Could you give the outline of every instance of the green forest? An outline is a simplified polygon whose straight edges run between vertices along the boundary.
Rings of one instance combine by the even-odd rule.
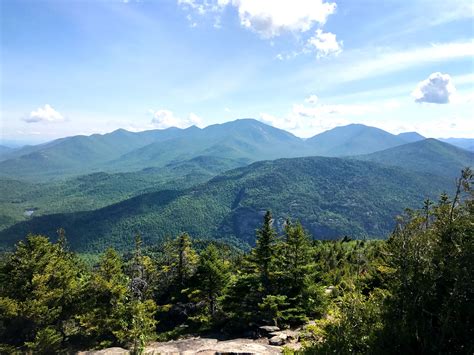
[[[387,240],[344,239],[325,241],[315,240],[297,220],[285,220],[282,233],[276,231],[271,212],[267,211],[256,233],[256,244],[250,251],[243,251],[222,241],[194,239],[185,232],[156,244],[145,244],[137,234],[133,251],[121,253],[111,247],[99,256],[70,252],[66,231],[59,229],[56,236],[30,235],[18,242],[13,250],[2,254],[0,264],[0,353],[56,353],[121,346],[139,355],[149,341],[175,339],[188,335],[255,336],[259,326],[268,325],[284,328],[303,327],[301,354],[428,354],[451,353],[473,354],[474,350],[474,267],[474,194],[472,188],[474,177],[471,170],[465,169],[459,178],[453,195],[442,194],[437,201],[425,200],[422,209],[408,209],[396,220],[395,227]]]

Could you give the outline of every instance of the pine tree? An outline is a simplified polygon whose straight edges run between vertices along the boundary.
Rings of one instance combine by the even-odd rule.
[[[217,248],[211,243],[201,254],[195,277],[200,289],[204,295],[205,300],[208,305],[209,313],[211,317],[215,316],[217,305],[217,299],[222,293],[228,281],[229,275],[229,269],[227,263],[220,258]]]
[[[105,347],[120,344],[120,340],[117,334],[121,331],[126,311],[128,294],[128,286],[129,280],[124,271],[124,267],[122,259],[114,249],[108,248],[100,258],[98,266],[95,270],[88,284],[86,293],[89,297],[84,307],[84,311],[78,318],[83,333],[93,344],[101,347]]]
[[[192,275],[194,271],[197,259],[197,256],[195,252],[192,247],[191,239],[187,233],[183,233],[178,237],[177,244],[177,264],[176,268],[177,276],[177,281],[180,286],[184,287],[185,283]]]
[[[267,211],[264,217],[264,221],[262,227],[257,232],[256,246],[253,251],[254,261],[258,270],[259,276],[263,289],[264,296],[271,293],[270,276],[274,262],[276,252],[275,248],[276,236],[276,232],[272,226],[273,222],[272,216],[270,211]]]
[[[29,235],[26,240],[18,243],[15,250],[7,259],[0,271],[1,278],[0,297],[0,338],[5,342],[15,345],[25,345],[36,353],[57,351],[67,336],[71,335],[67,326],[74,318],[78,311],[78,306],[83,285],[82,278],[83,269],[78,259],[64,248],[65,236],[62,237],[63,243],[51,243],[46,236]]]

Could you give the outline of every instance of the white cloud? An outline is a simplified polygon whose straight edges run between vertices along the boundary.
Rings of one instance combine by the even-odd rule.
[[[340,76],[344,77],[349,80],[364,78],[395,72],[411,67],[420,66],[427,63],[433,63],[456,59],[474,57],[474,41],[460,42],[435,44],[425,47],[415,48],[403,51],[397,51],[369,49],[368,56],[374,59],[363,58],[359,52],[353,54],[360,59],[345,70],[339,72]]]
[[[305,99],[305,102],[311,104],[316,104],[318,100],[318,97],[315,95],[313,94],[311,95]]]
[[[233,0],[232,5],[236,7],[238,11],[241,25],[256,32],[263,38],[270,38],[281,35],[284,32],[305,32],[309,30],[316,24],[324,25],[329,15],[333,14],[336,9],[336,4],[322,1],[324,0],[282,0],[276,1],[254,0]]]
[[[221,11],[229,2],[225,0],[187,0],[177,0],[178,5],[182,6],[187,9],[195,10],[199,15],[205,15],[209,13],[213,13]]]
[[[161,109],[156,111],[150,110],[153,116],[152,121],[151,121],[154,127],[159,129],[163,129],[171,127],[186,128],[193,125],[202,126],[202,119],[194,113],[190,113],[187,118],[182,118],[175,116],[173,112],[165,109]]]
[[[306,85],[308,90],[320,87],[326,88],[348,82],[376,77],[380,77],[412,68],[421,67],[437,63],[471,60],[474,56],[474,41],[470,40],[462,42],[453,42],[433,44],[421,47],[415,47],[399,50],[369,46],[361,49],[344,51],[344,56],[340,56],[333,61],[322,66],[309,65],[297,73],[293,72],[287,79],[293,85]],[[467,84],[473,79],[466,75],[464,82]]]
[[[430,75],[427,79],[420,82],[412,93],[412,95],[417,103],[424,103],[446,104],[451,101],[451,97],[455,94],[456,90],[452,81],[451,77],[447,74],[443,74],[439,72],[435,72]]]
[[[178,4],[187,9],[195,11],[200,15],[204,15],[210,13],[219,13],[227,6],[233,6],[237,11],[242,26],[257,33],[263,38],[270,38],[278,36],[285,32],[306,32],[312,28],[317,24],[324,25],[329,15],[333,14],[336,9],[336,3],[322,0],[279,0],[275,1],[261,0],[178,0]],[[219,25],[221,21],[216,21]]]
[[[61,114],[48,104],[45,104],[44,107],[40,107],[30,113],[28,117],[23,118],[24,121],[28,123],[49,122],[60,122],[65,120],[62,114]]]
[[[320,29],[317,29],[314,36],[308,39],[308,45],[310,49],[316,50],[317,58],[326,57],[332,55],[338,56],[337,55],[342,52],[342,48],[343,42],[341,41],[337,41],[335,34],[328,32],[324,32]]]

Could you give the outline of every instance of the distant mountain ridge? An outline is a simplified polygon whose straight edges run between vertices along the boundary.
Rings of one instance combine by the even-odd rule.
[[[468,151],[474,152],[474,138],[439,138],[440,141],[454,145],[463,149],[470,150]]]
[[[212,125],[202,129],[194,126],[184,129],[172,128],[139,132],[131,132],[121,129],[104,135],[78,136],[63,138],[35,146],[27,146],[0,154],[0,176],[12,179],[20,179],[35,182],[62,179],[97,172],[106,172],[110,173],[136,171],[146,168],[161,167],[202,156],[206,156],[233,160],[241,165],[263,160],[311,156],[323,156],[338,157],[368,154],[425,139],[415,131],[394,135],[380,129],[359,124],[353,124],[335,128],[304,140],[286,131],[265,124],[253,119],[241,119],[220,124]]]
[[[405,141],[410,143],[426,139],[427,138],[423,136],[416,132],[402,132],[404,133],[399,133],[397,136],[405,140]]]
[[[429,138],[398,146],[389,149],[355,157],[356,159],[375,162],[391,166],[396,166],[405,169],[417,172],[429,173],[434,175],[452,177],[459,177],[461,169],[468,167],[474,167],[474,153],[435,139]]]

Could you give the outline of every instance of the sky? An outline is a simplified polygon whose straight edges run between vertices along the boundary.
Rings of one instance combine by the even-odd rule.
[[[351,123],[360,123],[381,128],[393,133],[416,131],[428,137],[474,137],[474,2],[461,0],[201,0],[0,0],[1,79],[0,96],[0,141],[37,142],[79,134],[105,133],[121,128],[133,131],[195,125],[202,127],[241,118],[253,118],[303,137],[309,137],[326,130]]]

